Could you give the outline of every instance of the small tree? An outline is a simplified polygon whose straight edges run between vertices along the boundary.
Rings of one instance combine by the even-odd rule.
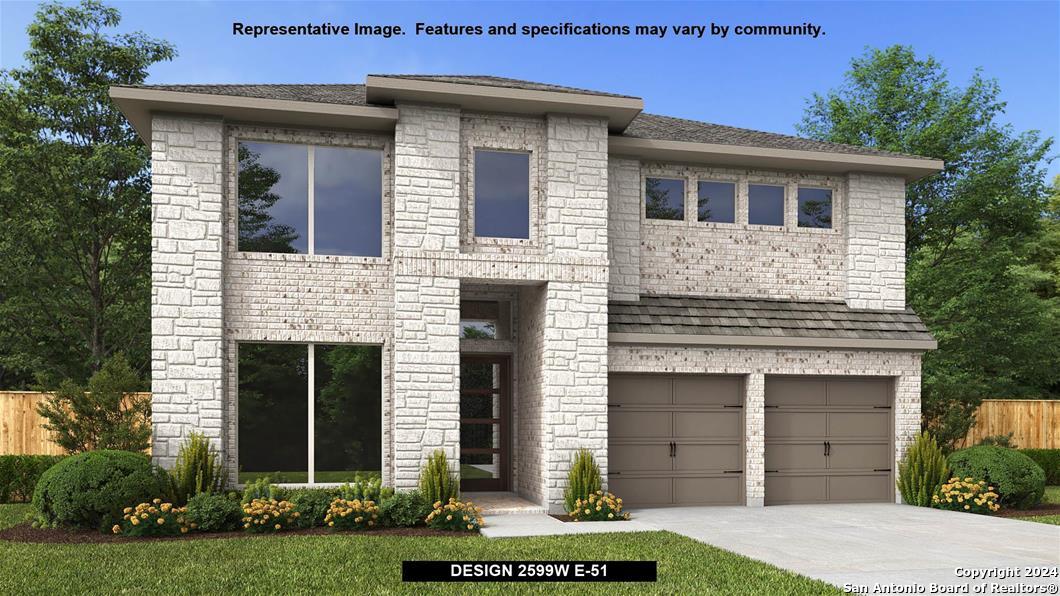
[[[135,393],[141,383],[139,375],[134,371],[123,354],[119,353],[106,360],[101,369],[90,377],[86,388],[68,379],[62,382],[58,390],[37,407],[38,413],[48,421],[43,426],[55,434],[53,441],[69,453],[79,453],[92,450],[109,449],[140,452],[149,446],[151,434],[150,417],[150,399],[145,395]]]
[[[438,502],[445,504],[452,498],[459,498],[459,482],[455,474],[450,471],[449,464],[444,452],[439,449],[429,456],[420,474],[419,483],[420,491],[430,504]]]
[[[571,468],[568,474],[568,485],[564,491],[565,508],[568,513],[575,510],[575,504],[578,499],[587,499],[589,495],[601,490],[601,476],[600,469],[589,450],[582,448],[573,456]]]
[[[900,462],[897,484],[904,503],[915,506],[928,507],[932,506],[932,497],[937,493],[939,488],[950,476],[945,456],[933,437],[928,432],[920,432]]]

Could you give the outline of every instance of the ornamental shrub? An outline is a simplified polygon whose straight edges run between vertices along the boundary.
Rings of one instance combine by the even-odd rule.
[[[1046,476],[1046,485],[1060,485],[1060,449],[1020,449],[1019,452],[1027,456],[1041,467]]]
[[[393,494],[393,489],[388,487],[383,487],[381,478],[377,476],[373,477],[362,477],[357,474],[352,482],[343,484],[339,489],[339,495],[342,499],[351,500],[370,500],[378,503],[387,498]]]
[[[205,532],[220,532],[231,531],[239,529],[243,515],[242,509],[238,500],[224,494],[212,493],[199,493],[189,499],[186,506],[186,518],[190,529]]]
[[[994,491],[994,487],[990,486],[984,481],[977,481],[970,477],[962,478],[953,477],[942,485],[932,499],[932,506],[941,509],[982,514],[989,514],[999,510],[1000,506],[997,501],[999,495]]]
[[[928,432],[921,432],[907,450],[898,467],[897,485],[904,503],[922,507],[930,507],[940,487],[950,475],[944,454],[933,437]]]
[[[576,508],[576,502],[580,499],[584,500],[601,489],[601,476],[599,467],[596,463],[591,452],[583,448],[573,456],[571,468],[568,474],[568,484],[564,492],[565,507],[566,511],[571,512]]]
[[[467,532],[478,531],[484,524],[481,514],[481,509],[475,507],[471,501],[461,502],[454,498],[450,498],[444,506],[441,502],[435,502],[432,510],[425,520],[426,524],[432,528],[444,530]]]
[[[1045,475],[1041,467],[1027,456],[1015,450],[994,446],[977,446],[953,452],[948,459],[952,477],[982,479],[989,485],[996,487],[1000,504],[1005,507],[1019,509],[1029,509],[1039,504],[1044,494]]]
[[[380,507],[380,518],[383,525],[391,527],[412,527],[424,523],[425,518],[432,510],[431,504],[425,499],[419,490],[397,492],[383,502]]]
[[[172,479],[172,490],[178,502],[185,503],[193,496],[201,493],[222,492],[224,488],[224,473],[218,452],[202,433],[192,432],[180,446],[174,467],[170,472]]]
[[[286,500],[280,501],[273,499],[256,499],[242,505],[243,515],[243,528],[250,532],[261,533],[277,532],[297,526],[300,513],[295,510],[294,504]]]
[[[299,527],[307,528],[325,525],[325,517],[331,504],[336,498],[340,498],[339,490],[332,488],[298,488],[289,491],[286,498],[294,504],[299,515],[298,522]]]
[[[576,499],[574,508],[568,512],[574,521],[618,521],[627,520],[631,517],[628,512],[623,512],[622,500],[609,492],[597,491],[584,498]]]
[[[1,455],[0,460],[0,503],[7,503],[26,502],[32,500],[34,490],[39,479],[46,470],[66,457],[50,455]]]
[[[439,502],[446,502],[459,496],[459,479],[450,469],[445,453],[441,450],[436,450],[427,460],[420,473],[419,484],[420,491],[425,499],[430,503]]]
[[[186,516],[186,508],[176,507],[171,502],[163,502],[161,498],[156,498],[151,501],[138,504],[134,507],[124,507],[122,520],[111,528],[112,533],[133,536],[167,536],[187,533],[190,528]]]
[[[324,518],[325,524],[333,530],[366,530],[376,526],[379,522],[379,508],[372,500],[350,500],[338,498],[332,502]]]
[[[122,509],[126,504],[146,502],[160,494],[164,494],[168,483],[163,470],[153,467],[145,455],[131,452],[104,450],[84,453],[66,458],[51,467],[41,477],[33,494],[33,504],[37,514],[37,521],[46,526],[68,526],[94,529],[109,528],[122,517]]]
[[[284,500],[286,497],[286,491],[282,488],[272,484],[269,476],[260,477],[251,482],[245,484],[241,500],[242,505],[258,499],[265,500]]]

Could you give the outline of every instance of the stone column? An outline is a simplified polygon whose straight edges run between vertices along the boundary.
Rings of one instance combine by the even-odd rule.
[[[745,460],[744,473],[746,485],[745,489],[746,505],[751,506],[764,506],[765,462],[765,375],[757,372],[747,375],[746,381],[744,409],[745,429]]]

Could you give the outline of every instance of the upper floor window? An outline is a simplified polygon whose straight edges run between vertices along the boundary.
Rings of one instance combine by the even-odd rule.
[[[479,237],[530,239],[530,153],[522,152],[476,150],[474,169],[474,236]]]
[[[798,227],[832,228],[832,189],[808,188],[799,186],[798,191]]]
[[[735,223],[735,184],[725,182],[699,181],[697,191],[697,200],[698,222]]]
[[[382,253],[382,151],[371,149],[314,146],[241,140],[238,144],[238,249],[242,251],[379,257]]]
[[[684,193],[685,185],[684,180],[678,179],[647,177],[645,181],[645,217],[649,219],[684,220]]]
[[[754,184],[748,184],[748,223],[756,225],[784,226],[784,206],[785,190],[784,186]]]

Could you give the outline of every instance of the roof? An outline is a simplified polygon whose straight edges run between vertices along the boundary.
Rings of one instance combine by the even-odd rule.
[[[386,78],[390,78],[451,83],[535,91],[546,91],[621,98],[642,99],[638,97],[573,87],[542,83],[517,79],[484,75],[432,75],[398,74],[377,74],[372,76]]]
[[[347,105],[366,105],[365,96],[365,85],[361,84],[162,84],[158,85],[138,85],[139,88],[190,93],[284,100]]]
[[[891,344],[908,348],[933,349],[935,341],[919,317],[910,309],[899,311],[867,310],[854,309],[841,302],[801,302],[780,300],[644,296],[637,302],[618,301],[609,303],[609,334],[632,334],[671,337],[670,343],[681,343],[689,337],[714,337],[713,343],[729,343],[726,338],[761,338],[754,345],[767,345],[771,342],[781,340],[777,345],[792,345],[800,340],[839,340],[836,345],[858,345],[886,347]],[[662,339],[650,343],[666,343]]]

